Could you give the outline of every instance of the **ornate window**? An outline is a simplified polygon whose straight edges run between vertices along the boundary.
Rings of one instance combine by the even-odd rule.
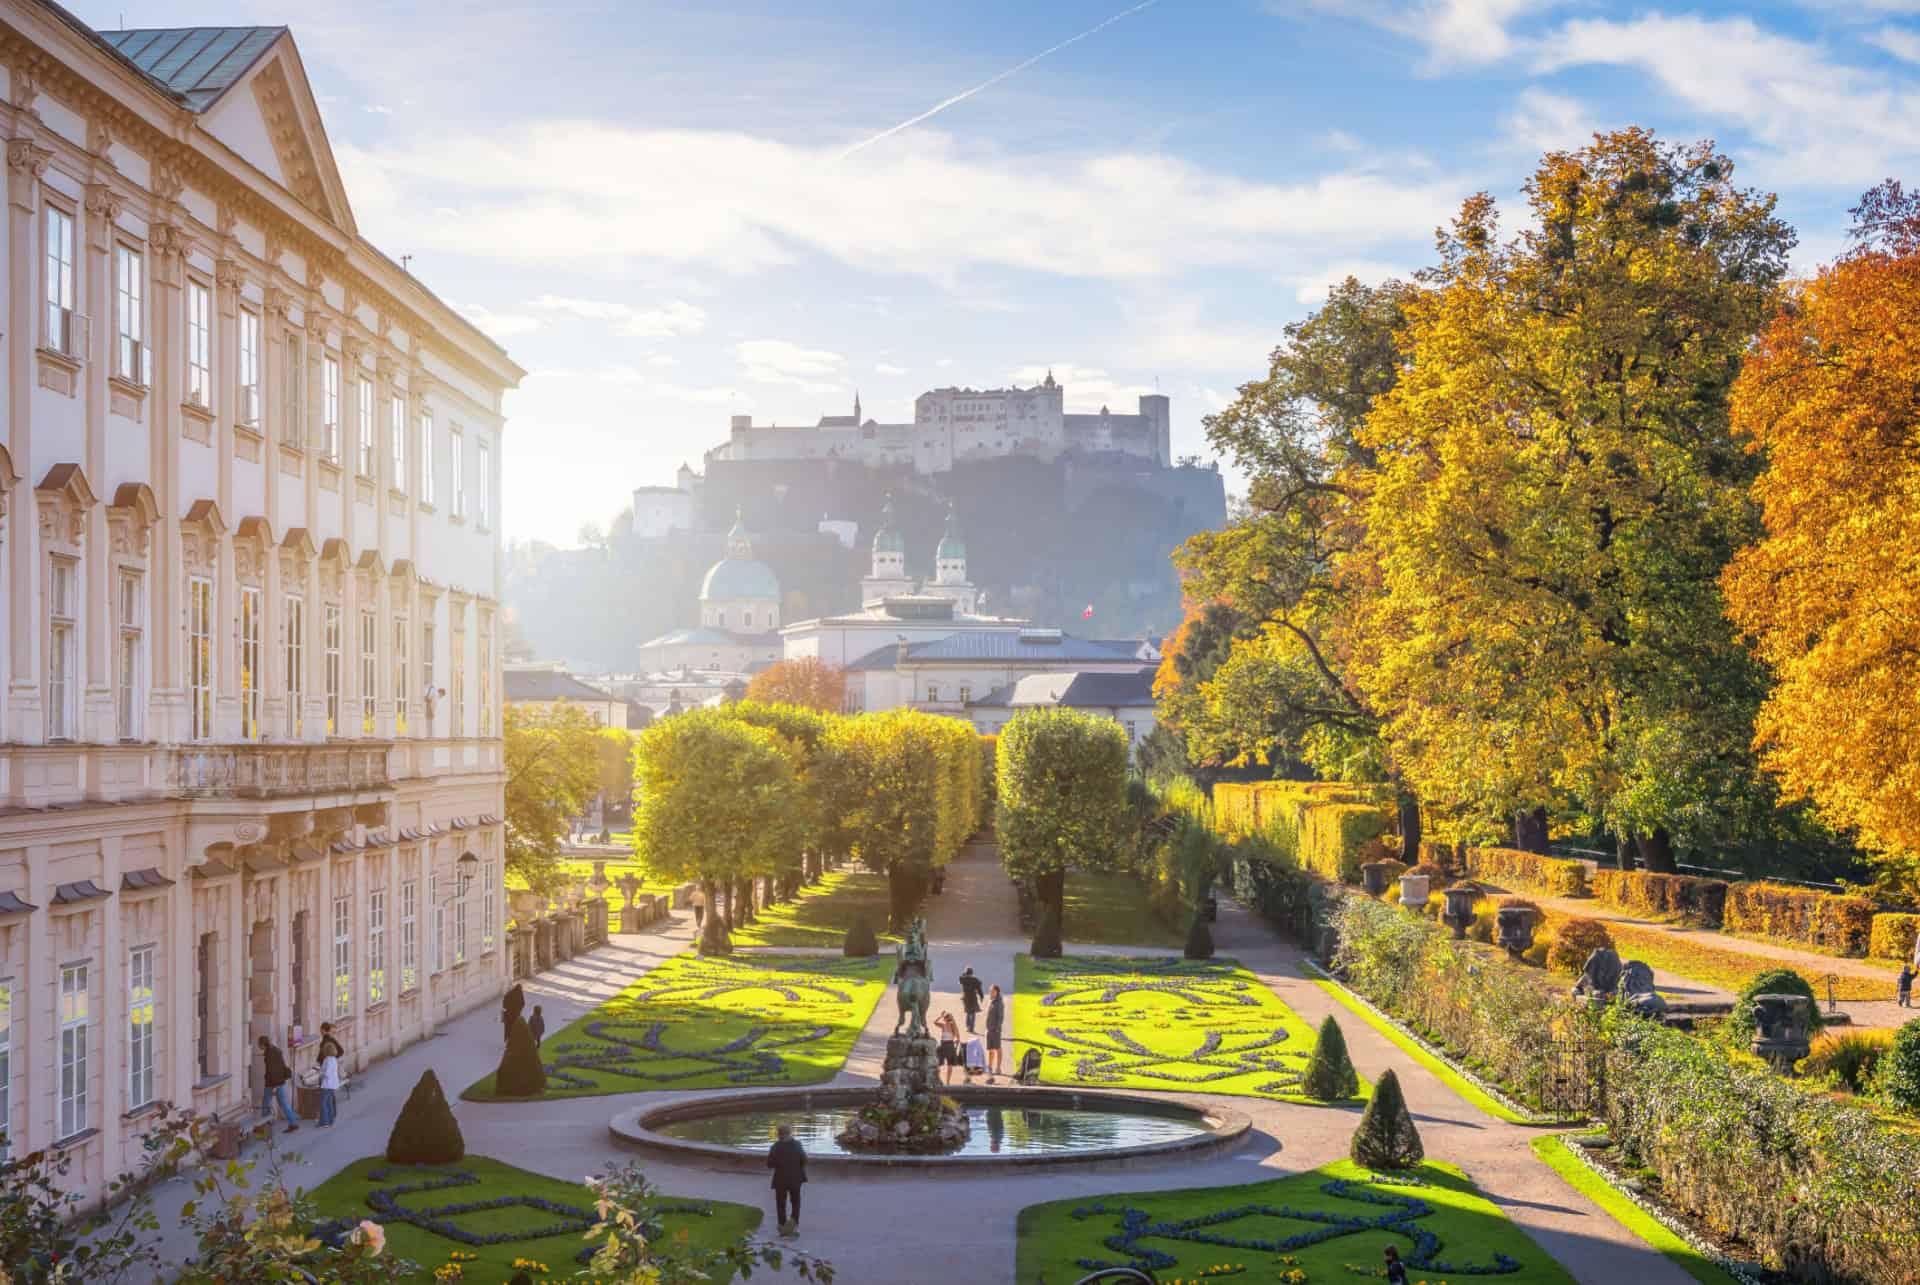
[[[322,452],[326,460],[338,466],[341,460],[340,425],[341,403],[341,372],[339,360],[328,354],[323,361]]]
[[[343,636],[342,608],[336,601],[324,604],[323,658],[326,710],[326,731],[328,736],[339,735],[343,660],[342,656]]]
[[[44,342],[47,348],[75,357],[80,355],[74,312],[76,306],[74,220],[70,212],[49,202],[45,207],[45,294],[47,318]]]
[[[115,244],[115,356],[114,373],[123,380],[143,385],[149,382],[143,338],[144,254],[126,244]]]
[[[438,873],[429,874],[428,895],[433,918],[431,930],[432,972],[437,974],[445,970],[446,964],[446,906],[439,896],[440,882]],[[430,862],[432,858],[430,852],[423,859]]]
[[[455,871],[454,911],[453,962],[456,966],[466,963],[468,936],[468,879]]]
[[[417,989],[419,960],[418,943],[418,901],[419,885],[417,879],[409,879],[401,883],[401,946],[400,965],[402,994]]]
[[[262,329],[260,314],[243,308],[239,313],[239,345],[238,349],[240,396],[237,419],[241,425],[258,428],[262,417],[261,394]]]
[[[407,736],[411,703],[409,697],[411,688],[409,642],[409,618],[403,614],[395,614],[393,618],[392,640],[393,694],[395,713],[395,735]]]
[[[434,470],[434,421],[431,411],[423,410],[420,417],[419,448],[419,501],[425,505],[432,505],[435,499]]]
[[[187,401],[206,409],[212,406],[213,381],[212,370],[212,297],[210,289],[204,282],[190,278],[187,287],[188,320],[187,333]]]
[[[262,655],[262,591],[256,586],[244,585],[239,588],[239,641],[241,738],[248,741],[258,740],[260,735],[261,691],[264,674],[261,667]]]
[[[498,921],[497,884],[497,872],[493,860],[489,859],[483,863],[482,877],[483,885],[483,898],[482,947],[483,953],[494,949]]]
[[[371,478],[375,476],[377,468],[377,451],[375,435],[375,414],[374,410],[375,392],[373,381],[363,378],[357,383],[358,413],[358,469],[360,476]]]
[[[332,1015],[337,1019],[348,1017],[352,1010],[352,895],[335,895],[332,906],[333,942],[333,982]]]
[[[155,945],[141,945],[130,950],[128,958],[128,1107],[133,1110],[155,1101]]]
[[[48,590],[48,626],[45,687],[46,713],[46,737],[50,742],[74,739],[76,721],[74,677],[77,660],[78,606],[77,563],[71,557],[54,556],[49,559]]]
[[[492,737],[494,729],[492,697],[492,612],[482,610],[478,615],[478,721],[476,732],[482,738]]]
[[[389,428],[392,470],[389,481],[394,489],[404,489],[407,481],[406,458],[406,402],[402,395],[396,393],[390,397],[390,423]]]
[[[87,962],[64,965],[60,972],[59,1009],[59,1108],[57,1138],[66,1140],[89,1128],[89,1086],[90,967]]]
[[[465,625],[466,607],[464,599],[452,599],[449,608],[451,628],[449,699],[449,736],[456,738],[465,737],[466,679],[466,634]]]
[[[450,434],[450,451],[449,455],[452,490],[452,501],[451,512],[453,517],[464,518],[466,513],[466,480],[464,468],[464,436],[456,424]]]
[[[116,671],[116,711],[117,733],[121,740],[138,740],[141,734],[141,696],[145,663],[145,609],[143,576],[137,571],[123,569],[120,573],[117,598],[118,620]]]
[[[483,530],[490,525],[492,501],[492,478],[490,464],[490,445],[484,438],[478,444],[477,458],[478,474],[478,496],[477,523]]]
[[[283,644],[286,700],[285,733],[290,740],[303,739],[304,723],[304,673],[306,628],[304,611],[305,598],[297,594],[287,594],[283,606]]]
[[[370,1007],[386,1002],[385,942],[386,938],[386,889],[372,889],[368,897],[368,971],[367,1002]]]
[[[432,618],[433,611],[430,602],[425,608],[422,626],[420,654],[421,682],[423,713],[427,723],[423,733],[431,737],[434,733],[433,725],[436,699],[436,630]]]
[[[213,643],[214,587],[211,578],[194,575],[188,582],[188,669],[191,735],[194,740],[209,740],[213,734]]]
[[[284,333],[282,348],[283,371],[280,382],[282,398],[282,439],[285,445],[298,449],[306,449],[306,420],[304,366],[304,333],[298,330],[289,329]]]
[[[361,610],[360,650],[361,735],[372,736],[376,728],[377,664],[377,612],[369,608]]]

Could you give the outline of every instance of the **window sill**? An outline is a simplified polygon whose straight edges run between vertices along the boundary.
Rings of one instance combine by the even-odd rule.
[[[435,505],[430,501],[424,499],[418,502],[418,507],[421,511],[432,514],[435,510]]]
[[[55,1140],[51,1145],[54,1150],[65,1151],[82,1145],[98,1136],[101,1131],[97,1128],[88,1128],[69,1136]]]
[[[121,1120],[130,1122],[161,1113],[163,1109],[163,1103],[155,1100],[134,1108],[122,1114]]]
[[[407,1000],[416,998],[421,994],[421,989],[418,985],[400,992],[397,998],[401,1000]]]
[[[403,489],[396,487],[390,487],[389,492],[390,498],[404,502],[407,498],[407,494]]]
[[[363,1011],[362,1016],[370,1018],[386,1014],[390,1003],[384,999],[377,1002],[371,1003]]]
[[[231,1079],[231,1073],[220,1073],[200,1078],[193,1086],[193,1091],[197,1093],[217,1087],[225,1083]]]
[[[341,463],[336,459],[322,455],[317,462],[324,469],[336,475],[341,472]]]
[[[150,390],[148,385],[119,374],[111,374],[108,383],[114,390],[137,400],[144,400]]]
[[[81,356],[43,345],[36,350],[42,359],[62,367],[70,372],[77,373],[84,366]]]
[[[236,433],[255,442],[264,441],[264,436],[261,425],[257,422],[250,423],[246,422],[237,422],[234,426]]]

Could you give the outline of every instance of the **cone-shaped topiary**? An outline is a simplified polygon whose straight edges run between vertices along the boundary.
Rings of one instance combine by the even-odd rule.
[[[503,1023],[508,1023],[521,1016],[525,1006],[524,992],[521,984],[515,983],[506,993],[502,1000]]]
[[[1210,928],[1203,911],[1197,911],[1194,915],[1185,947],[1184,954],[1186,959],[1203,960],[1212,958],[1215,950]]]
[[[424,1071],[411,1092],[391,1130],[385,1154],[388,1162],[406,1164],[445,1164],[461,1160],[465,1156],[464,1139],[435,1073],[429,1069]]]
[[[1030,945],[1030,955],[1034,958],[1058,958],[1063,954],[1061,917],[1059,907],[1049,904],[1043,908],[1039,927]]]
[[[1359,1089],[1358,1076],[1351,1062],[1342,1030],[1330,1013],[1320,1027],[1316,1044],[1302,1080],[1302,1091],[1316,1100],[1325,1101],[1343,1100],[1357,1096]]]
[[[845,935],[843,946],[843,954],[848,957],[872,957],[878,954],[878,942],[872,925],[864,914],[858,914],[854,918]]]
[[[508,1025],[505,1049],[495,1074],[494,1090],[497,1095],[516,1097],[534,1097],[545,1093],[546,1076],[533,1035],[525,1021],[516,1017]]]
[[[1355,1163],[1377,1170],[1400,1170],[1417,1165],[1424,1157],[1424,1149],[1413,1120],[1406,1106],[1395,1072],[1389,1069],[1378,1080],[1352,1139],[1351,1154]]]

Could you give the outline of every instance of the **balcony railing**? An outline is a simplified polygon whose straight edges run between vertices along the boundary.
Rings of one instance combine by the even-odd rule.
[[[171,793],[191,797],[259,797],[290,794],[352,792],[385,789],[391,784],[388,756],[391,742],[376,742],[345,746],[257,744],[226,744],[172,750],[167,785]]]

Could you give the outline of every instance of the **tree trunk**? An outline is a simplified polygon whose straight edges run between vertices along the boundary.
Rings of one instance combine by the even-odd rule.
[[[1397,806],[1402,843],[1402,860],[1409,866],[1420,863],[1419,849],[1422,839],[1422,827],[1419,800],[1412,792],[1403,789],[1398,795]]]
[[[1516,813],[1514,820],[1514,846],[1519,850],[1543,854],[1548,853],[1548,817],[1545,807],[1538,807],[1530,811]]]
[[[1616,837],[1616,848],[1615,853],[1616,867],[1623,872],[1631,872],[1635,867],[1634,851],[1636,839],[1630,834],[1623,834]]]
[[[723,955],[731,953],[731,945],[726,928],[718,911],[717,885],[712,879],[702,880],[701,888],[705,898],[707,910],[701,929],[699,950],[702,955]]]
[[[1637,837],[1638,852],[1641,862],[1650,873],[1678,873],[1672,847],[1670,833],[1663,827],[1656,827],[1651,833]]]
[[[1044,871],[1035,878],[1035,890],[1043,918],[1045,907],[1052,906],[1059,912],[1064,936],[1065,931],[1064,908],[1064,886],[1066,875],[1065,868]]]

